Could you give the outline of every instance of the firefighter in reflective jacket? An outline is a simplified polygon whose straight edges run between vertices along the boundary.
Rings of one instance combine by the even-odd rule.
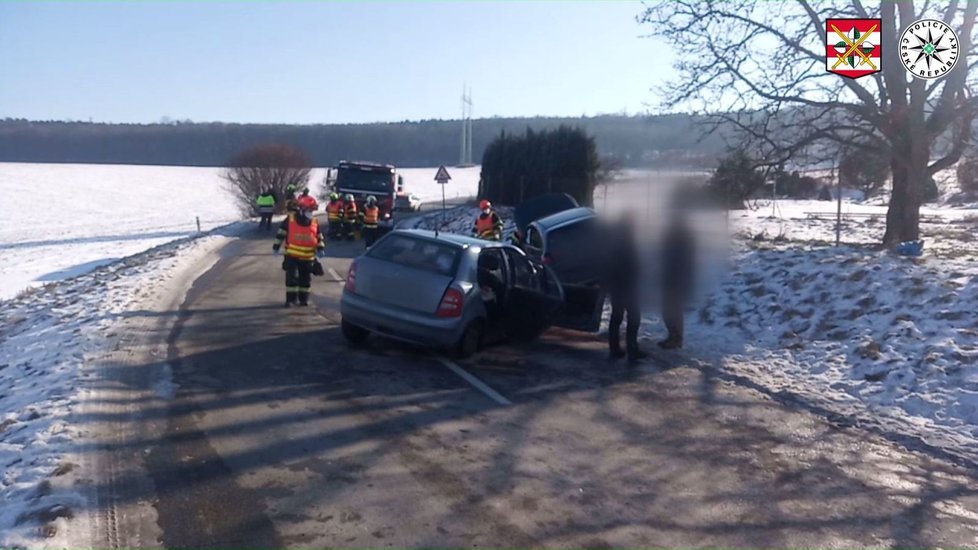
[[[343,219],[343,237],[351,241],[355,239],[354,231],[355,227],[359,220],[358,207],[352,194],[347,194],[344,198],[344,206],[343,210],[344,214]]]
[[[290,213],[280,226],[273,249],[275,254],[279,254],[281,245],[285,242],[285,257],[283,263],[286,281],[286,296],[285,307],[290,307],[297,303],[301,306],[307,306],[310,291],[312,270],[317,257],[325,257],[325,244],[318,222],[313,216],[318,207],[316,200],[309,195],[296,200],[297,213]]]
[[[373,245],[377,238],[378,229],[380,218],[380,210],[378,206],[376,197],[371,195],[367,198],[363,212],[361,214],[361,220],[363,235],[367,250]]]
[[[329,197],[329,201],[326,208],[327,212],[328,227],[327,234],[328,238],[333,239],[338,238],[341,232],[344,209],[344,204],[337,193],[331,193]]]
[[[285,204],[287,212],[297,212],[298,210],[297,201],[295,195],[297,188],[294,184],[291,183],[286,186],[285,197]]]
[[[501,219],[498,215],[492,208],[490,201],[486,200],[481,200],[480,205],[481,214],[476,218],[474,229],[475,236],[484,240],[499,241],[502,239],[502,233],[504,225]]]

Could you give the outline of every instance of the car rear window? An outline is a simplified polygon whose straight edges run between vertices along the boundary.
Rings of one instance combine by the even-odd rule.
[[[594,246],[598,245],[597,238],[597,225],[594,218],[587,218],[572,224],[550,231],[548,235],[547,252],[555,256],[579,254],[583,250],[589,250]]]
[[[454,246],[416,237],[395,234],[381,240],[367,253],[368,257],[393,263],[420,270],[445,276],[453,276],[457,270],[458,263],[461,256],[461,250]]]

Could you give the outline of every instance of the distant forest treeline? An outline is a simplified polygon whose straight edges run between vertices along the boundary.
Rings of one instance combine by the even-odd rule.
[[[407,168],[458,163],[461,137],[461,122],[438,120],[384,123],[305,125],[207,123],[178,122],[163,124],[120,124],[46,121],[38,122],[9,118],[0,121],[0,161],[17,162],[143,164],[161,165],[224,166],[235,153],[249,146],[270,142],[288,143],[303,148],[316,166],[331,166],[340,160],[366,160],[390,163]],[[686,115],[640,116],[607,115],[581,118],[491,118],[474,120],[472,140],[473,161],[479,162],[488,143],[502,132],[522,134],[528,127],[538,131],[565,125],[580,127],[596,138],[599,155],[616,157],[622,166],[707,166],[724,149],[720,137],[712,136],[700,141],[694,118]]]

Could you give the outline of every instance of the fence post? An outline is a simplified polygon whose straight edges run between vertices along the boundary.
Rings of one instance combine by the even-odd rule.
[[[201,232],[201,228],[199,216],[196,216],[196,220],[197,232],[199,233]]]

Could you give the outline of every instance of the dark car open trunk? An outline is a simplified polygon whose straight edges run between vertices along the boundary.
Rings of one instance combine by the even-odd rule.
[[[529,224],[537,220],[556,213],[575,208],[580,206],[574,198],[567,194],[563,193],[550,193],[528,199],[516,207],[514,211],[514,220],[519,230],[525,234],[527,228]]]

